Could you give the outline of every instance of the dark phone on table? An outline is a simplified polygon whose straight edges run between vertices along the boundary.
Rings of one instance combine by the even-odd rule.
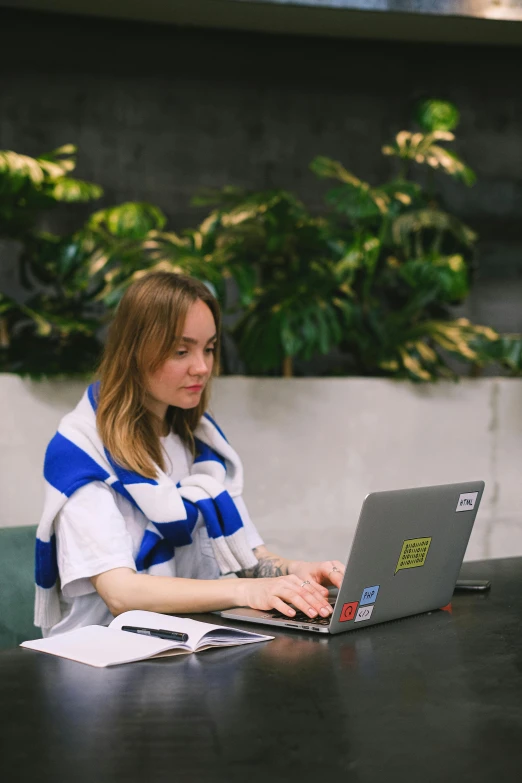
[[[490,589],[491,585],[491,580],[480,580],[476,579],[472,580],[464,579],[458,579],[455,586],[455,591],[486,591]]]

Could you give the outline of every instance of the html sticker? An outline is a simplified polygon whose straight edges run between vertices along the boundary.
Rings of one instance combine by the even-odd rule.
[[[466,511],[473,510],[475,505],[478,494],[478,492],[471,493],[467,493],[459,495],[459,500],[457,505],[456,512],[462,512]]]
[[[339,623],[340,622],[350,621],[354,619],[359,602],[344,603],[339,619]]]
[[[400,570],[404,570],[424,566],[428,552],[433,537],[420,538],[405,540],[403,545],[395,571],[395,576]]]
[[[366,606],[360,607],[356,614],[354,622],[358,622],[368,620],[370,619],[374,608],[374,604],[370,606]]]
[[[362,596],[360,602],[361,606],[374,603],[376,600],[379,589],[379,585],[375,585],[377,586],[368,587],[363,590]]]

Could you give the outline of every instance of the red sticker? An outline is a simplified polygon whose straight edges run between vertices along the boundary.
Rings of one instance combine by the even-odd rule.
[[[350,621],[354,619],[359,602],[344,603],[339,619],[340,622]]]

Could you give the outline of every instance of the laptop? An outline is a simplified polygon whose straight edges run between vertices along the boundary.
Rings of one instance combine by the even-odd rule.
[[[224,618],[322,633],[336,634],[441,608],[450,603],[485,486],[483,481],[460,483],[371,493],[364,500],[341,587],[329,600],[334,608],[329,618],[309,618],[299,610],[292,619],[275,610],[265,611],[242,607],[214,612]]]

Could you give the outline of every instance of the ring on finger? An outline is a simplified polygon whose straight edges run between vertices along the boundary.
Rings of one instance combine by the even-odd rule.
[[[303,582],[302,581],[301,588],[308,584],[311,584],[309,580],[307,580]]]

